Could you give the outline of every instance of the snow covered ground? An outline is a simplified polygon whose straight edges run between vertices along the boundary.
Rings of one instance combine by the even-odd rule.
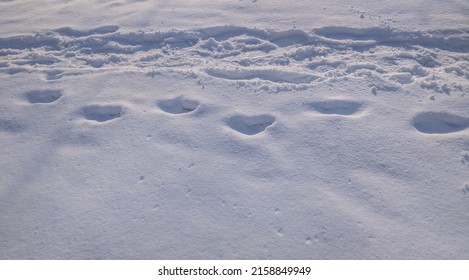
[[[235,1],[56,0],[40,1],[2,0],[0,10],[0,259],[469,259],[469,5],[466,0],[396,1]]]

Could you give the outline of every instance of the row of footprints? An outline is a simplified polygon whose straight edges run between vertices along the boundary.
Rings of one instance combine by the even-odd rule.
[[[469,127],[469,118],[448,113],[442,112],[423,112],[416,115],[412,122],[413,126],[420,132],[428,134],[443,134],[461,131]],[[254,135],[262,132],[275,122],[275,117],[267,114],[260,115],[236,115],[227,119],[226,124],[231,128],[246,135]],[[350,116],[358,113],[363,110],[363,104],[354,101],[333,99],[306,104],[308,108],[320,114]],[[118,118],[122,115],[122,107],[118,105],[91,105],[83,108],[83,114],[85,118],[92,121],[103,122]],[[165,112],[171,114],[183,114],[195,111],[199,106],[199,102],[195,100],[189,99],[181,96],[171,99],[161,100],[157,103],[160,109]],[[52,103],[60,99],[63,95],[60,90],[42,90],[28,92],[24,95],[30,103]]]

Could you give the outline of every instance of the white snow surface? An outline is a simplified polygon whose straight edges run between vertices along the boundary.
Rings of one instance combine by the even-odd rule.
[[[0,10],[0,259],[469,259],[469,2],[464,0],[394,1],[271,1],[257,0],[211,1],[79,0],[59,1],[2,0]]]

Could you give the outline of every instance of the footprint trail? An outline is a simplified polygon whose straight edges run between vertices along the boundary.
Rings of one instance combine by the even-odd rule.
[[[360,79],[368,76],[383,85],[378,91],[392,91],[416,85],[425,90],[448,94],[455,92],[461,94],[469,90],[469,71],[467,65],[467,54],[469,43],[469,31],[465,29],[441,30],[422,32],[412,32],[382,28],[323,27],[308,32],[301,30],[281,30],[255,29],[239,26],[222,26],[189,30],[178,30],[165,32],[133,30],[122,31],[119,26],[110,25],[87,30],[77,30],[66,27],[40,33],[0,38],[0,73],[7,75],[29,72],[42,74],[49,80],[60,79],[68,75],[78,75],[99,71],[118,71],[123,68],[133,71],[151,73],[167,71],[209,80],[223,79],[231,83],[275,90],[286,90],[311,88],[322,83],[330,84],[339,79]],[[444,82],[450,77],[454,83]]]

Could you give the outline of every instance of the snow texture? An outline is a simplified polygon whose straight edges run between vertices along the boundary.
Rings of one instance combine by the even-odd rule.
[[[0,259],[469,259],[469,2],[461,0],[439,1],[302,1],[228,1],[72,0],[22,1],[0,1]]]

